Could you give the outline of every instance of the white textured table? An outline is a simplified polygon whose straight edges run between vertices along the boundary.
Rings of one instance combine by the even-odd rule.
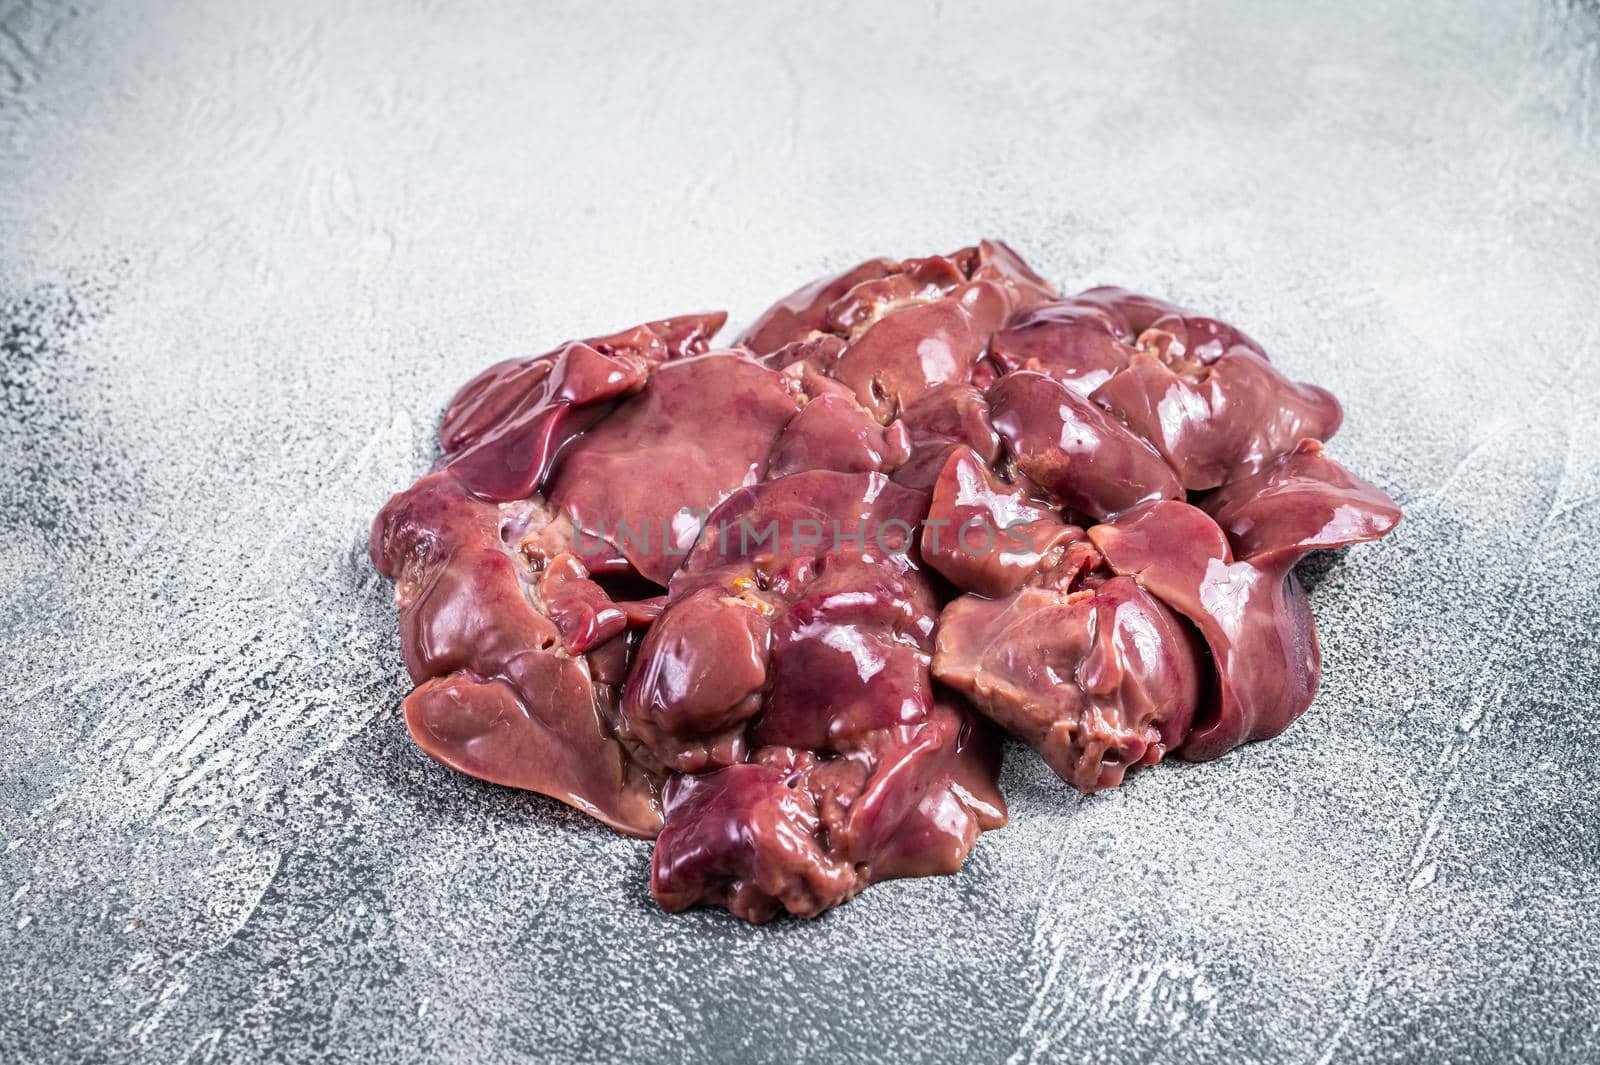
[[[638,1060],[1570,1062],[1600,1054],[1600,839],[1600,463],[1600,10],[1593,2],[934,4],[880,7],[543,4],[520,13],[436,3],[305,3],[0,5],[0,1061],[80,1062],[125,1054],[148,1061]],[[488,361],[666,313],[725,305],[739,321],[806,277],[868,255],[943,251],[983,235],[1004,236],[1065,287],[1123,282],[1239,321],[1292,373],[1340,394],[1349,418],[1333,452],[1407,507],[1399,534],[1314,570],[1327,676],[1317,706],[1283,738],[1202,766],[1167,765],[1088,802],[1069,794],[1027,750],[1012,750],[1004,775],[1014,823],[984,838],[960,877],[884,885],[820,921],[748,928],[712,911],[667,917],[646,894],[648,851],[548,802],[451,775],[413,750],[395,713],[404,685],[387,589],[365,560],[366,524],[381,502],[425,467],[441,402]]]

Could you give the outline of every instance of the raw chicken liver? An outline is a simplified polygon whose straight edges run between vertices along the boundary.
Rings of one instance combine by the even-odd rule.
[[[982,833],[1006,823],[998,777],[1002,731],[1034,747],[1067,784],[1091,793],[1171,754],[1198,761],[1282,731],[1312,703],[1320,667],[1314,622],[1293,565],[1307,552],[1382,537],[1401,519],[1391,499],[1324,453],[1342,415],[1331,394],[1282,376],[1257,343],[1231,325],[1117,288],[1061,296],[1004,243],[985,241],[944,256],[869,260],[781,299],[729,348],[712,348],[722,313],[663,319],[492,366],[463,387],[443,415],[436,468],[382,508],[371,533],[372,560],[395,583],[405,661],[416,685],[403,710],[416,743],[444,764],[486,780],[551,795],[628,834],[655,840],[650,890],[665,909],[718,905],[747,920],[822,913],[882,879],[956,873]]]

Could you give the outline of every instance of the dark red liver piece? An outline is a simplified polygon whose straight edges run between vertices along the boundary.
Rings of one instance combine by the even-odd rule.
[[[547,497],[589,536],[615,546],[641,576],[664,586],[694,542],[706,514],[733,491],[763,478],[774,444],[800,408],[797,380],[735,352],[718,352],[668,363],[657,368],[641,390],[569,447],[562,457],[547,488]]]
[[[1345,525],[1344,530],[1306,542],[1264,543],[1265,548],[1247,560],[1237,560],[1223,530],[1202,509],[1171,501],[1153,504],[1087,531],[1113,571],[1134,577],[1146,589],[1196,626],[1210,649],[1217,681],[1214,699],[1197,713],[1194,727],[1177,753],[1193,761],[1214,758],[1242,743],[1276,736],[1310,706],[1320,677],[1320,655],[1312,615],[1303,589],[1291,570],[1305,551],[1373,539],[1388,531],[1382,519]],[[1369,502],[1392,510],[1386,498]]]
[[[891,260],[879,258],[865,261],[838,275],[811,282],[773,305],[740,337],[738,344],[759,355],[765,355],[776,351],[791,343],[805,340],[828,324],[829,307],[857,285],[886,277],[896,268]]]
[[[1308,551],[1338,547],[1383,537],[1398,524],[1402,512],[1385,493],[1350,473],[1327,456],[1320,441],[1306,439],[1256,473],[1231,482],[1203,498],[1201,505],[1227,534],[1237,557],[1264,565],[1286,555],[1296,560]]]
[[[1126,319],[1093,302],[1075,298],[1048,303],[1016,318],[1008,328],[996,334],[992,344],[992,358],[1005,371],[1028,370],[1048,374],[1086,398],[1113,375],[1125,369],[1137,349],[1131,346]]]
[[[1004,804],[994,781],[999,751],[983,719],[937,699],[929,665],[938,602],[914,554],[914,530],[927,511],[927,498],[878,474],[810,471],[776,479],[738,492],[710,516],[702,543],[674,579],[666,610],[640,649],[624,702],[624,717],[663,761],[679,769],[714,771],[697,784],[671,784],[651,878],[656,897],[670,910],[701,902],[720,904],[751,920],[765,920],[781,907],[803,915],[836,904],[877,879],[955,870],[981,831],[1004,823]]]
[[[1392,500],[1324,454],[1341,414],[1330,394],[1283,377],[1254,340],[1232,326],[1120,288],[1097,288],[1063,298],[1004,243],[985,241],[942,256],[870,261],[802,288],[764,313],[733,348],[712,349],[721,313],[665,319],[492,366],[462,388],[443,416],[436,469],[387,503],[371,530],[373,563],[395,582],[405,661],[417,686],[403,706],[409,732],[430,756],[469,775],[554,796],[629,834],[656,839],[650,890],[665,909],[718,905],[747,920],[822,913],[881,879],[955,873],[982,833],[1006,822],[998,781],[1001,729],[1032,745],[1070,786],[1098,792],[1172,753],[1198,761],[1281,731],[1311,704],[1321,667],[1309,603],[1292,567],[1306,552],[1384,536],[1401,518]]]
[[[1091,528],[1088,533],[1114,572],[1129,576],[1196,627],[1210,650],[1216,679],[1215,696],[1196,714],[1193,727],[1178,752],[1194,761],[1216,757],[1241,743],[1276,736],[1310,705],[1320,676],[1320,657],[1313,621],[1303,589],[1285,564],[1261,567],[1235,560],[1222,532],[1204,512],[1181,502],[1158,502],[1113,522]]]
[[[1065,522],[1055,508],[1029,497],[1020,487],[1006,484],[969,448],[952,449],[935,486],[920,542],[923,559],[959,588],[986,596],[1004,596],[1016,590],[1053,555],[1059,555],[1069,544],[1083,541],[1083,530]]]
[[[1205,675],[1201,651],[1180,618],[1131,578],[1120,576],[1067,589],[1032,585],[996,600],[964,595],[950,605],[941,618],[934,675],[967,696],[1000,725],[1035,748],[1064,780],[1087,793],[1119,785],[1129,767],[1155,763],[1187,737]]]
[[[1026,371],[1005,374],[989,392],[993,422],[1021,473],[1045,494],[1063,506],[1101,520],[1149,501],[1181,497],[1184,488],[1162,456],[1145,440],[1111,414],[1045,374]]]
[[[503,361],[472,380],[457,393],[442,418],[439,439],[447,454],[444,461],[474,494],[499,502],[525,498],[537,491],[562,445],[606,414],[609,402],[643,388],[653,367],[665,360],[705,352],[708,340],[720,329],[727,316],[720,312],[651,322],[611,336],[568,343],[552,352],[529,359]]]
[[[1337,401],[1323,389],[1288,381],[1257,351],[1236,344],[1209,362],[1191,355],[1173,355],[1182,347],[1150,342],[1149,331],[1141,336],[1147,347],[1133,356],[1128,367],[1097,388],[1091,397],[1150,442],[1169,463],[1188,490],[1210,489],[1238,476],[1256,471],[1306,437],[1325,440],[1335,434],[1343,417]]]
[[[396,581],[404,659],[418,687],[403,704],[407,725],[415,741],[434,758],[476,777],[555,796],[630,834],[652,836],[660,825],[657,776],[634,762],[605,723],[616,718],[617,692],[596,680],[582,656],[563,647],[561,630],[549,614],[562,606],[543,601],[536,573],[517,547],[522,535],[537,534],[549,515],[534,503],[507,508],[474,498],[451,471],[434,473],[389,502],[374,524],[370,550],[379,570]]]

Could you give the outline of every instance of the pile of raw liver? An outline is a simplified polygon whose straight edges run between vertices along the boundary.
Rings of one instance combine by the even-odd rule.
[[[435,759],[478,778],[549,794],[655,846],[650,887],[667,909],[717,904],[748,920],[819,913],[882,879],[956,872],[980,833],[1005,824],[997,726],[1035,748],[1067,783],[1090,793],[1170,754],[1199,761],[1283,731],[1314,699],[1320,665],[1314,622],[1293,566],[1307,552],[1382,537],[1401,519],[1394,502],[1323,453],[1342,416],[1330,393],[1285,379],[1251,338],[1224,323],[1113,287],[1062,298],[1003,243],[986,242],[942,257],[867,262],[780,300],[730,348],[711,347],[722,313],[668,319],[493,366],[463,387],[444,414],[436,469],[385,505],[372,530],[371,557],[396,584],[405,659],[417,687],[403,705],[410,734]]]

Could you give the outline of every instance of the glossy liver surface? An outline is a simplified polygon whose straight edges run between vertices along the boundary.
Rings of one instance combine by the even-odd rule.
[[[492,366],[462,388],[443,415],[436,468],[385,506],[372,528],[371,558],[396,584],[406,664],[417,686],[403,708],[414,740],[434,758],[469,775],[557,797],[623,832],[656,840],[650,888],[664,908],[718,905],[749,921],[818,914],[882,879],[956,873],[981,834],[1007,821],[998,779],[1002,731],[1030,744],[1069,786],[1099,792],[1169,755],[1200,762],[1281,732],[1312,704],[1321,671],[1315,626],[1294,566],[1305,553],[1383,537],[1401,518],[1387,494],[1341,467],[1323,450],[1343,416],[1331,393],[1287,379],[1241,329],[1150,297],[1106,287],[1063,297],[1004,243],[985,241],[944,256],[871,260],[782,298],[728,347],[713,347],[722,313],[663,319]]]

